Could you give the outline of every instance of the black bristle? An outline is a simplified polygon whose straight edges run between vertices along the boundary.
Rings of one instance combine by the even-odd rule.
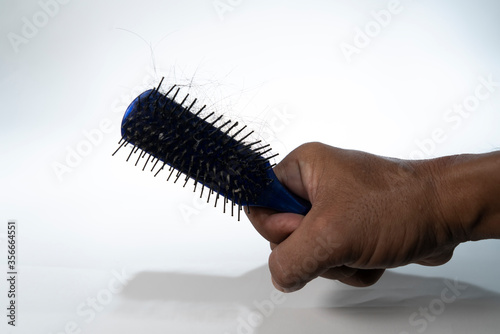
[[[183,109],[179,115],[178,117],[181,117],[186,111],[186,113],[190,113],[191,108],[193,107],[197,100],[198,99],[194,99],[190,106],[186,109]],[[190,94],[188,94],[184,100],[186,100],[188,95]],[[184,101],[180,104],[182,105],[184,102]]]
[[[215,208],[217,206],[217,202],[219,198],[220,193],[218,191],[217,193],[214,206]]]
[[[240,144],[241,143],[246,139],[252,134],[253,134],[254,131],[253,130],[251,131],[237,142],[237,144]]]
[[[201,123],[202,125],[204,121],[205,123],[211,116],[215,114],[216,113],[212,112],[211,113],[204,117],[203,119],[199,118],[196,120],[196,124],[195,122],[193,126],[195,128],[197,128],[197,126]]]
[[[181,116],[185,111],[185,110],[183,107],[183,105],[186,101],[189,96],[189,94],[187,94],[183,100],[182,100],[180,104],[177,104],[171,112],[171,114],[174,114],[176,118],[180,118]],[[180,109],[182,111],[179,113],[174,113],[178,110],[176,109]],[[174,98],[175,100],[175,95]]]
[[[238,211],[237,209],[238,213],[238,221],[240,221],[240,219],[241,205],[239,201],[238,206]]]
[[[133,146],[127,159],[125,160],[128,162],[131,156],[134,152],[134,150],[136,147],[137,146]]]
[[[216,133],[220,133],[222,128],[224,127],[232,121],[226,121],[226,122],[216,128],[214,128],[214,130],[209,133],[208,132],[208,136],[214,135]],[[223,134],[222,133],[219,137],[219,138],[225,135]]]
[[[271,158],[272,159],[279,155],[279,153],[277,153],[267,158],[268,162]],[[271,166],[270,167],[272,168],[276,165],[274,164]]]
[[[127,142],[125,141],[123,141],[120,145],[112,155],[113,156],[125,145],[126,147]],[[121,140],[119,141],[121,142],[123,140],[125,140],[123,139]]]
[[[207,203],[209,203],[210,197],[213,192],[210,188],[208,191]]]
[[[154,175],[155,178],[161,170],[162,171],[164,167],[166,164],[165,162],[158,170]]]
[[[156,89],[157,92],[159,92],[159,91],[164,79],[164,78],[163,76],[159,83]],[[154,90],[153,91],[154,93]]]
[[[142,171],[144,171],[146,167],[146,166],[150,159],[152,155],[150,154],[147,159],[145,165],[144,163],[144,168],[143,166]]]
[[[247,127],[245,124],[243,127],[231,136],[231,139],[233,139]],[[238,122],[235,123],[238,124]]]
[[[167,179],[168,182],[171,176],[175,170],[175,169],[171,167],[170,169],[171,169],[170,173]]]
[[[202,189],[200,194],[200,198],[202,198],[203,193],[205,185],[203,183],[202,185]]]
[[[271,148],[268,149],[260,153],[255,152],[254,154],[257,154],[255,155],[260,156],[264,155],[272,150]]]
[[[191,171],[193,167],[193,164],[194,156],[191,156],[191,157],[188,168],[186,175],[186,180],[188,180],[191,175]]]
[[[170,94],[172,90],[176,88],[176,85],[174,85],[168,90],[170,91],[168,91],[163,95],[166,97]]]
[[[196,175],[194,179],[194,188],[193,192],[196,192],[196,188],[198,183],[198,179],[200,171],[199,167],[196,172]]]
[[[208,128],[214,127],[215,123],[217,123],[222,117],[222,115],[221,115],[215,119],[212,123],[206,123],[204,127],[199,130],[203,131]],[[214,131],[210,132],[207,134],[210,135],[210,133],[214,133],[212,132]],[[215,131],[218,131],[218,129],[215,129]]]
[[[229,132],[237,126],[238,126],[238,124],[240,123],[236,122],[234,124],[225,131],[224,136],[227,136]]]
[[[177,88],[177,89],[174,95],[171,100],[175,101],[176,98],[180,90],[180,88]]]
[[[159,161],[160,161],[158,158],[157,159],[152,168],[151,169],[151,173],[153,171],[156,166],[158,162]]]
[[[174,182],[175,184],[177,182],[180,177],[182,173],[180,172],[178,172],[176,176],[176,178]]]
[[[259,140],[254,142],[253,142],[246,145],[245,146],[245,147],[250,148],[250,147],[260,143],[263,141]]]
[[[267,170],[272,169],[277,165],[275,163],[266,167],[264,168]]]
[[[193,115],[193,118],[195,118],[199,116],[200,113],[201,115],[201,113],[206,107],[206,105],[204,105],[197,113]]]
[[[143,152],[143,154],[139,154],[139,155],[135,164],[136,167],[140,159],[144,157],[146,153],[147,152]]]
[[[251,147],[252,146],[253,146],[260,143],[262,141],[260,140],[253,142],[242,146],[238,151],[239,152],[243,152],[250,149]]]
[[[240,220],[240,211],[250,203],[254,203],[269,181],[266,172],[270,167],[268,160],[262,156],[270,152],[269,144],[260,146],[260,140],[247,143],[253,132],[244,133],[248,126],[239,127],[239,122],[233,122],[211,112],[204,113],[206,105],[199,109],[195,107],[197,99],[187,103],[190,95],[186,94],[181,102],[175,102],[180,93],[180,88],[174,85],[165,93],[160,93],[163,78],[157,87],[144,93],[131,104],[122,123],[122,138],[114,155],[129,143],[133,146],[127,157],[127,162],[134,153],[139,153],[134,165],[138,165],[142,158],[146,158],[142,170],[151,164],[151,171],[156,176],[168,165],[168,182],[175,172],[174,184],[182,177],[183,188],[192,179],[195,193],[199,182],[201,186],[200,198],[203,198],[204,188],[208,187],[207,204],[213,194],[215,196],[214,207],[219,201],[219,197],[223,197],[223,212],[229,211],[226,205],[231,205],[231,216],[236,208]],[[155,171],[158,161],[163,165]]]
[[[257,152],[261,150],[270,146],[270,144],[266,144],[268,145],[264,145],[254,149],[254,152]]]

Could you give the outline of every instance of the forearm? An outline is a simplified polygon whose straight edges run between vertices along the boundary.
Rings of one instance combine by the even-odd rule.
[[[466,239],[462,241],[500,238],[500,152],[492,152],[492,153],[472,155],[460,155],[441,158],[430,161],[433,165],[435,178],[436,199],[442,216],[450,227],[450,231],[456,231],[459,238]]]

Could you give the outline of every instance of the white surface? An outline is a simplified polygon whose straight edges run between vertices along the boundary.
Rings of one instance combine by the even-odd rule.
[[[14,47],[9,38],[13,33],[23,37],[24,22],[44,19],[39,1],[8,1],[0,3],[0,87],[2,91],[0,161],[0,269],[6,273],[5,231],[8,218],[19,223],[19,308],[17,328],[8,327],[2,314],[2,333],[215,333],[302,333],[306,332],[359,333],[498,333],[500,298],[499,242],[492,241],[461,245],[450,263],[436,269],[413,266],[392,270],[376,286],[357,290],[320,279],[298,293],[289,295],[267,316],[259,318],[257,305],[273,296],[266,266],[269,247],[246,221],[239,222],[197,201],[189,189],[157,179],[119,158],[110,158],[119,137],[119,124],[126,106],[139,93],[166,77],[167,84],[179,83],[215,111],[242,121],[259,132],[282,157],[302,142],[317,140],[337,146],[404,158],[418,155],[419,143],[427,142],[425,157],[465,152],[485,152],[500,147],[500,90],[498,86],[468,117],[445,119],[449,109],[473,95],[482,77],[500,81],[500,6],[497,1],[400,1],[401,11],[348,63],[339,46],[353,42],[357,27],[363,29],[374,20],[370,12],[388,9],[388,1],[131,1],[72,1],[58,6],[24,42]],[[431,321],[412,323],[409,318],[421,308],[438,307],[446,279],[459,281],[466,289]],[[95,137],[87,155],[69,167],[72,171],[58,176],[53,164],[67,164],[68,152],[86,146],[88,133]],[[428,139],[439,128],[446,139],[431,146]],[[0,304],[7,303],[5,280],[0,281]],[[241,319],[261,319],[250,329],[241,324]],[[216,3],[224,3],[233,9],[218,15]],[[89,306],[94,297],[98,304]]]

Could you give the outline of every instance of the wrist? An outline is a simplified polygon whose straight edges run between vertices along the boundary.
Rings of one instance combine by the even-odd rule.
[[[435,200],[438,211],[449,234],[458,242],[470,241],[493,238],[500,238],[500,152],[472,155],[458,155],[428,160],[433,169],[432,175],[435,188]]]

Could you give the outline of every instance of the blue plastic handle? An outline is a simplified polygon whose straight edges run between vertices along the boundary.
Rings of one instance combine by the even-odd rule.
[[[311,209],[311,203],[295,195],[286,189],[283,184],[280,183],[272,169],[268,169],[267,175],[272,181],[264,190],[256,203],[249,205],[267,207],[280,212],[285,212],[294,213],[302,215],[306,215]]]

